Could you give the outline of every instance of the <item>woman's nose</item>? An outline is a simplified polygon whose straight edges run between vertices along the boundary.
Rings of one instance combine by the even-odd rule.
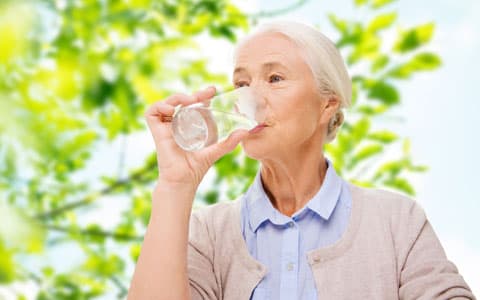
[[[255,118],[258,123],[262,123],[265,121],[267,113],[268,103],[269,102],[267,92],[261,85],[255,84],[250,84],[250,87],[254,95],[256,107],[255,110]]]

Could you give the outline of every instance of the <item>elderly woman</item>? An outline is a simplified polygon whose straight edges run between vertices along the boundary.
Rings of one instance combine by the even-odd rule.
[[[475,299],[454,265],[447,260],[441,245],[423,211],[417,203],[401,195],[385,191],[357,187],[340,178],[322,151],[324,144],[332,140],[343,121],[342,109],[350,104],[351,83],[343,61],[333,43],[314,28],[301,24],[280,22],[265,25],[237,46],[233,79],[235,87],[249,86],[259,92],[266,103],[266,118],[260,130],[235,132],[224,141],[195,152],[186,152],[177,146],[172,137],[170,120],[176,105],[208,100],[216,93],[213,87],[192,95],[176,94],[150,107],[145,115],[156,145],[159,173],[158,182],[154,191],[151,216],[130,289],[129,299],[289,299],[448,299],[452,298]],[[235,201],[217,204],[191,213],[195,192],[204,175],[216,160],[234,149],[240,141],[247,156],[261,161],[261,167],[249,190]]]

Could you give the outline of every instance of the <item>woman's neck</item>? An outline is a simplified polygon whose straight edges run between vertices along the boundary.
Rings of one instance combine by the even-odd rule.
[[[284,215],[291,216],[297,211],[304,207],[309,200],[317,193],[323,182],[327,169],[327,165],[323,153],[317,148],[312,151],[304,151],[300,157],[283,160],[275,160],[271,159],[262,161],[261,172],[262,183],[265,191],[270,199],[272,205]]]

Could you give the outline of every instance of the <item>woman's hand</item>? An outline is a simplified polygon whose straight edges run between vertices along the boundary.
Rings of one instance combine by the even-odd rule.
[[[199,102],[206,102],[215,95],[215,87],[210,87],[191,95],[179,94],[175,94],[167,98],[163,101],[159,101],[150,106],[144,115],[155,142],[160,182],[170,184],[179,184],[192,185],[196,188],[200,183],[208,169],[212,166],[214,162],[227,153],[232,151],[240,141],[248,135],[248,131],[244,130],[238,130],[233,133],[224,141],[194,152],[185,151],[177,145],[173,137],[171,126],[171,121],[174,111],[176,105],[187,105]]]

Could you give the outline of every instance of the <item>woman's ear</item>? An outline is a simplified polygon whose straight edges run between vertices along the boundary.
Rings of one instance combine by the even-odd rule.
[[[326,124],[327,124],[339,109],[340,103],[340,102],[337,95],[328,95],[325,100],[323,112],[321,118],[321,123]]]

